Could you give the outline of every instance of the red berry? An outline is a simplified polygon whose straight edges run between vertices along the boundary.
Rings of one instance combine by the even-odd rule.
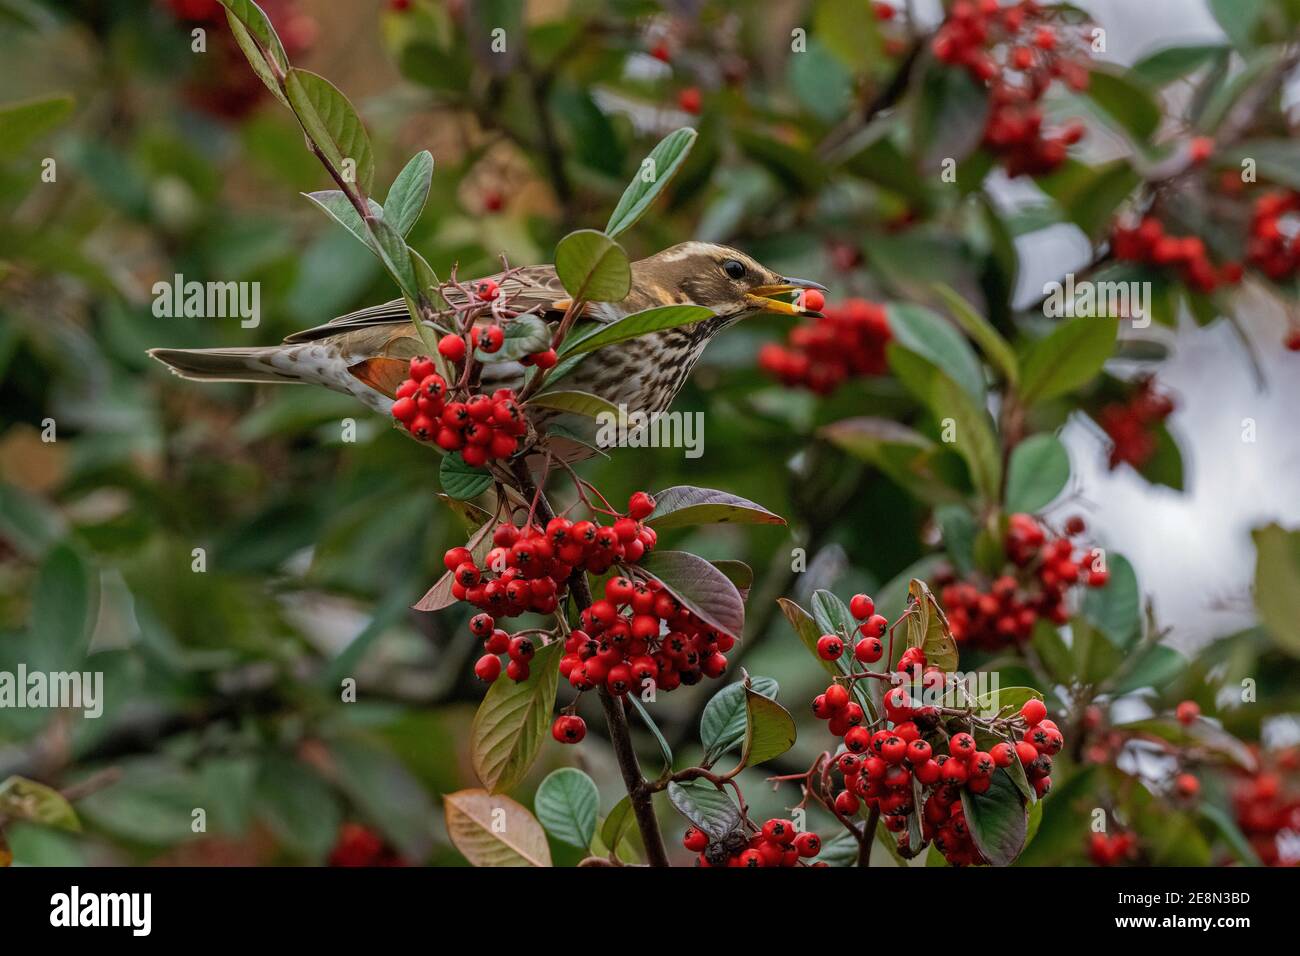
[[[1046,705],[1040,700],[1035,698],[1027,701],[1022,707],[1020,713],[1030,727],[1035,726],[1046,717],[1047,711]]]
[[[887,619],[881,615],[877,614],[873,614],[860,626],[859,631],[866,637],[882,638],[888,630],[889,623]]]
[[[875,663],[881,659],[884,651],[884,646],[880,639],[875,637],[866,637],[859,641],[854,649],[854,654],[857,660],[865,664]]]
[[[530,673],[530,669],[528,663],[523,660],[511,659],[507,666],[506,673],[509,678],[517,683],[527,680]]]
[[[580,742],[585,736],[586,730],[585,720],[575,715],[561,715],[553,722],[552,733],[554,739],[561,743],[572,744]]]
[[[638,491],[629,498],[628,512],[630,517],[638,521],[648,518],[653,512],[656,506],[655,498],[645,492]]]
[[[554,349],[543,351],[529,356],[531,363],[540,369],[544,370],[552,367],[558,362],[558,356]]]
[[[951,755],[959,761],[969,760],[977,751],[976,742],[970,734],[962,732],[955,735],[949,740],[949,750]]]
[[[769,841],[783,845],[790,845],[795,841],[797,834],[794,825],[790,820],[778,819],[770,819],[764,823],[761,831],[763,838]]]
[[[1195,722],[1201,713],[1199,706],[1194,701],[1188,700],[1184,700],[1177,705],[1176,712],[1176,717],[1179,722],[1184,725],[1189,725]]]
[[[499,286],[494,280],[488,279],[483,279],[476,283],[474,287],[474,292],[477,297],[484,301],[491,301],[496,299],[499,294]]]
[[[805,858],[816,856],[820,851],[821,847],[821,843],[820,839],[816,833],[808,832],[797,834],[794,841],[794,846],[800,857]]]
[[[689,827],[683,838],[683,845],[685,849],[694,852],[703,852],[707,847],[709,842],[708,835],[701,829],[694,827]]]
[[[469,623],[470,630],[476,636],[482,638],[487,638],[492,632],[495,626],[495,620],[489,615],[485,613],[473,616]]]
[[[820,657],[825,660],[833,660],[837,659],[842,655],[843,649],[843,643],[838,636],[828,634],[820,637],[817,643],[817,651]]]
[[[1180,796],[1189,798],[1198,795],[1200,788],[1200,782],[1193,774],[1187,773],[1183,773],[1178,775],[1175,781],[1175,787]]]
[[[499,677],[502,669],[500,660],[496,655],[488,654],[478,659],[474,668],[475,675],[486,683],[492,683]]]
[[[806,311],[819,312],[825,307],[825,297],[819,290],[813,289],[804,289],[799,297],[799,306]]]
[[[875,608],[872,598],[865,594],[856,594],[851,599],[849,603],[850,612],[857,620],[864,620],[870,617],[874,614]]]
[[[701,91],[696,87],[689,87],[680,91],[678,95],[678,104],[681,109],[686,112],[693,115],[697,115],[701,112],[703,99]]]
[[[1189,155],[1190,161],[1194,164],[1198,164],[1208,159],[1214,150],[1215,144],[1212,138],[1202,136],[1200,137],[1194,137],[1189,144]]]
[[[1016,753],[1012,744],[1004,741],[994,746],[990,752],[995,764],[999,767],[1007,767],[1011,765],[1016,758]]]
[[[823,695],[827,706],[833,711],[838,711],[844,708],[848,704],[850,696],[848,690],[841,684],[836,683],[829,686]]]

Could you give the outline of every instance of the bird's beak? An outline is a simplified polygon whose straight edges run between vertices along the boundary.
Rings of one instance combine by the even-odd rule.
[[[772,298],[772,296],[782,295],[806,289],[813,289],[825,292],[827,288],[823,285],[811,280],[785,277],[778,283],[756,287],[745,294],[746,301],[763,311],[793,316],[800,315],[814,315],[818,314],[800,308],[792,303]]]

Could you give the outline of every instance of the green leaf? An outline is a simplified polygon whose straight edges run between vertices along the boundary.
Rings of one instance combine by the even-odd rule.
[[[959,294],[947,285],[940,284],[935,286],[935,290],[947,305],[953,317],[962,328],[978,345],[988,359],[1008,382],[1015,386],[1019,377],[1019,367],[1013,349],[988,321],[981,315]]]
[[[534,798],[534,806],[537,818],[545,829],[554,837],[570,845],[586,849],[590,844],[595,831],[599,802],[599,793],[595,782],[583,771],[573,768],[562,768],[551,772],[540,784]]]
[[[659,745],[664,764],[665,773],[671,771],[674,760],[672,750],[661,730],[635,694],[629,694],[625,699],[636,711]]]
[[[1197,809],[1200,815],[1217,829],[1240,862],[1247,866],[1263,866],[1262,862],[1234,819],[1218,806],[1207,801],[1203,800],[1198,802]]]
[[[1036,622],[1031,645],[1047,670],[1048,674],[1056,683],[1069,685],[1073,680],[1077,669],[1074,657],[1061,636],[1057,627],[1042,617]]]
[[[476,497],[490,487],[493,481],[492,475],[484,469],[469,466],[458,452],[443,456],[440,467],[440,482],[443,492],[453,499],[466,500]]]
[[[1293,656],[1300,657],[1300,531],[1289,531],[1274,523],[1254,530],[1252,536],[1257,553],[1254,583],[1254,600],[1262,623],[1280,649]]]
[[[289,108],[290,103],[281,89],[277,75],[284,76],[289,72],[290,66],[282,43],[268,17],[257,4],[248,0],[220,0],[226,8],[227,21],[238,44],[244,53],[255,73],[282,104]]]
[[[989,95],[983,84],[975,82],[965,70],[953,70],[941,63],[930,63],[915,86],[918,92],[912,98],[912,153],[921,172],[934,173],[940,170],[945,159],[954,159],[962,166],[973,165],[971,154],[979,147],[987,121],[989,109]]]
[[[938,667],[946,673],[956,671],[958,663],[958,651],[956,643],[952,636],[946,616],[924,580],[914,579],[909,584],[909,606],[916,610],[907,617],[907,647],[919,647],[925,654],[927,666]]]
[[[402,236],[381,218],[367,218],[365,224],[373,240],[371,246],[406,298],[414,301],[418,296],[420,291],[413,263],[407,246]]]
[[[427,149],[416,154],[405,166],[391,185],[383,207],[383,217],[401,237],[405,237],[418,220],[427,200],[434,166],[433,157]]]
[[[280,840],[300,855],[312,861],[322,860],[336,840],[342,814],[337,800],[324,780],[297,760],[282,755],[273,755],[260,763],[255,784],[255,804],[258,817]]]
[[[1209,11],[1235,48],[1243,52],[1251,50],[1254,46],[1254,34],[1269,5],[1265,0],[1208,0]]]
[[[542,391],[526,401],[528,406],[550,408],[573,413],[594,419],[602,415],[611,416],[616,420],[620,420],[620,410],[618,406],[601,397],[586,392],[571,390],[558,390],[554,391]]]
[[[859,417],[828,424],[818,430],[819,436],[854,456],[875,466],[896,484],[920,500],[932,504],[953,501],[965,494],[950,484],[953,476],[940,470],[936,460],[941,453],[940,447],[921,433],[887,418]]]
[[[53,94],[0,105],[0,159],[16,155],[47,132],[65,121],[72,111],[75,102],[70,94]]]
[[[362,194],[369,193],[374,171],[374,157],[367,133],[353,106],[344,95],[325,78],[309,71],[290,69],[285,80],[285,89],[291,105],[304,129],[336,174],[346,182],[355,183]],[[354,167],[352,172],[345,168],[344,160],[351,160]]]
[[[642,559],[637,566],[639,570],[658,580],[691,611],[707,623],[738,639],[744,634],[744,605],[736,585],[720,570],[704,559],[692,554],[676,551],[655,551]]]
[[[753,569],[742,561],[723,559],[709,562],[727,577],[737,588],[743,600],[747,600],[749,592],[753,585],[754,579]]]
[[[1100,109],[1102,114],[1121,130],[1125,132],[1138,144],[1147,144],[1160,124],[1161,111],[1151,90],[1133,73],[1095,66],[1092,71],[1088,88],[1085,95]]]
[[[1221,151],[1215,155],[1215,165],[1240,171],[1242,161],[1248,158],[1254,161],[1259,179],[1284,185],[1295,190],[1300,190],[1300,143],[1293,139],[1261,139],[1246,140]]]
[[[612,239],[623,233],[640,219],[660,192],[667,186],[682,164],[698,136],[694,129],[680,128],[662,139],[642,162],[637,174],[625,190],[610,218],[604,233]]]
[[[894,338],[898,343],[932,363],[978,401],[983,401],[985,392],[984,374],[977,357],[964,337],[953,324],[931,310],[921,306],[904,303],[891,303],[888,308],[889,323]]]
[[[747,701],[744,682],[736,682],[723,687],[707,703],[701,715],[699,732],[706,764],[711,766],[722,756],[744,740],[747,726]],[[752,691],[774,700],[780,688],[776,680],[766,677],[752,677],[750,682]]]
[[[961,793],[961,800],[972,839],[986,860],[993,866],[1008,866],[1015,860],[1025,845],[1028,831],[1027,809],[1025,800],[1005,770],[999,768],[994,772],[989,790],[982,794],[974,794],[964,788]]]
[[[794,745],[797,734],[794,720],[786,709],[776,701],[749,688],[745,688],[746,728],[740,766],[747,767],[757,766],[784,754]]]
[[[1199,747],[1221,755],[1244,769],[1254,772],[1257,761],[1246,744],[1216,724],[1206,719],[1200,719],[1187,726],[1172,718],[1156,717],[1114,725],[1116,729],[1128,734],[1154,737],[1180,747]]]
[[[605,819],[600,832],[601,841],[610,853],[617,853],[619,845],[631,830],[635,823],[635,819],[630,796],[624,796]]]
[[[1097,238],[1110,227],[1116,209],[1142,181],[1140,176],[1125,159],[1120,159],[1095,167],[1068,160],[1056,173],[1036,178],[1037,185],[1057,202],[1062,211],[1091,238]]]
[[[1080,317],[1062,323],[1044,338],[1032,344],[1025,352],[1022,362],[1021,397],[1026,404],[1033,404],[1074,391],[1096,376],[1112,353],[1118,332],[1118,321],[1114,318]]]
[[[475,352],[475,357],[478,361],[489,364],[497,362],[514,361],[531,354],[548,350],[551,342],[551,333],[546,323],[535,315],[521,315],[510,320],[503,325],[504,337],[502,346],[495,352],[487,353],[480,347]]]
[[[1162,86],[1184,77],[1211,62],[1227,48],[1221,44],[1204,44],[1168,47],[1145,56],[1132,65],[1131,72],[1151,86]]]
[[[530,664],[529,678],[518,683],[503,677],[492,684],[475,714],[470,731],[470,753],[475,772],[488,790],[495,793],[507,790],[523,779],[540,751],[540,745],[549,732],[558,683],[558,661],[564,642],[554,641],[537,650]]]
[[[555,254],[555,268],[564,288],[574,300],[593,301],[620,301],[626,297],[630,289],[631,277],[630,263],[626,253],[618,243],[603,233],[593,230],[578,230],[564,237],[557,246]]]
[[[505,795],[492,794],[480,789],[467,789],[444,795],[444,812],[448,834],[452,842],[472,865],[498,867],[551,867],[552,861],[544,830],[528,809]]]
[[[822,667],[833,676],[839,676],[844,672],[838,662],[824,660],[817,652],[817,640],[825,633],[812,616],[795,602],[785,598],[779,598],[778,603],[796,635]]]
[[[366,223],[346,195],[341,190],[323,190],[301,194],[311,201],[338,223],[343,226],[369,249],[377,254],[374,242],[367,228]],[[366,200],[373,218],[381,218],[384,210],[372,200]]]
[[[813,22],[814,35],[844,66],[856,72],[873,67],[879,60],[881,42],[877,25],[873,17],[867,14],[862,5],[854,0],[819,0],[815,7]],[[811,56],[809,52],[793,54],[797,56]]]
[[[1082,613],[1120,649],[1127,649],[1137,637],[1140,631],[1141,597],[1135,572],[1130,562],[1120,554],[1107,553],[1106,566],[1110,578],[1104,587],[1086,589],[1082,604]]]
[[[848,642],[852,640],[857,624],[847,606],[836,594],[824,589],[817,589],[811,599],[814,620],[820,630],[819,634],[836,634]]]
[[[20,776],[11,776],[0,784],[0,819],[25,821],[78,833],[81,827],[77,814],[67,799],[55,789]]]
[[[631,314],[613,322],[597,326],[594,330],[580,338],[568,337],[561,347],[560,354],[566,357],[576,356],[653,332],[689,325],[715,317],[713,311],[703,306],[689,305],[678,305],[654,308]]]
[[[670,782],[667,789],[669,798],[673,805],[686,819],[715,839],[721,839],[738,827],[741,819],[739,809],[727,793],[714,787],[710,782],[697,780],[684,783]]]
[[[1188,661],[1181,653],[1164,645],[1156,644],[1147,649],[1131,666],[1127,667],[1119,680],[1112,686],[1107,688],[1108,692],[1118,696],[1148,687],[1158,692],[1179,677],[1187,669]]]
[[[33,670],[54,671],[78,671],[87,651],[98,600],[90,569],[76,551],[68,544],[61,544],[49,552],[38,571],[33,593],[30,626],[35,642],[26,664]]]
[[[892,342],[886,349],[890,365],[904,386],[925,404],[938,422],[951,419],[955,426],[954,447],[966,462],[975,488],[987,501],[996,501],[1000,493],[1001,469],[1000,453],[989,416],[982,399],[977,400],[927,359]]]
[[[1055,435],[1046,433],[1032,436],[1015,447],[1009,459],[1004,507],[1009,512],[1036,513],[1055,499],[1067,485],[1070,475],[1070,460],[1065,447]]]
[[[785,524],[784,519],[751,501],[725,492],[692,486],[674,486],[654,494],[655,510],[645,522],[659,530],[705,524],[731,523],[748,524]]]

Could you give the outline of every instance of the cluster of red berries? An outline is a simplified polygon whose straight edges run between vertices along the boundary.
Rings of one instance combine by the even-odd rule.
[[[1141,262],[1174,272],[1183,283],[1193,290],[1208,294],[1220,286],[1237,284],[1243,276],[1243,267],[1238,262],[1226,262],[1217,268],[1211,261],[1204,241],[1197,235],[1176,236],[1167,234],[1160,220],[1152,216],[1146,216],[1134,227],[1115,226],[1112,230],[1112,249],[1116,258],[1122,261]]]
[[[1300,192],[1268,192],[1253,202],[1247,253],[1247,261],[1271,280],[1282,281],[1295,275],[1300,269]]]
[[[267,91],[261,80],[248,67],[244,54],[226,24],[225,9],[218,0],[164,0],[175,19],[190,25],[203,24],[208,32],[209,54],[198,58],[201,67],[184,82],[183,95],[192,106],[208,114],[230,120],[241,119],[253,110]],[[272,23],[283,44],[286,53],[291,59],[311,49],[319,32],[319,25],[314,17],[302,11],[297,0],[260,0],[259,4]]]
[[[508,661],[505,670],[508,677],[517,683],[526,680],[530,673],[530,663],[536,652],[536,647],[531,637],[524,634],[513,635],[502,629],[496,628],[495,618],[486,613],[481,613],[472,617],[469,623],[470,632],[483,640],[486,653],[478,659],[474,667],[475,675],[486,683],[496,682],[502,672],[501,655],[507,655]]]
[[[1268,755],[1256,754],[1261,766],[1256,773],[1243,773],[1232,789],[1231,797],[1237,823],[1262,862],[1267,866],[1296,865],[1300,860],[1300,847],[1296,845],[1295,834],[1300,831],[1300,790],[1294,786],[1294,774],[1300,770],[1300,748],[1291,747]]]
[[[1008,736],[1013,727],[1023,727],[1020,740],[1001,740],[986,751],[980,750],[974,736],[964,729],[950,734],[942,710],[914,698],[907,684],[897,684],[883,696],[884,726],[874,731],[864,723],[865,714],[843,683],[836,682],[813,701],[813,714],[828,721],[830,732],[843,738],[844,750],[834,761],[844,784],[832,801],[836,813],[847,818],[858,813],[864,800],[868,808],[879,811],[888,831],[900,834],[900,850],[910,852],[907,835],[910,814],[919,813],[923,838],[936,846],[954,866],[983,862],[969,832],[961,802],[962,789],[978,795],[989,790],[994,772],[1019,761],[1040,797],[1051,789],[1052,757],[1062,749],[1065,739],[1040,700],[1032,699],[1023,706],[1016,721],[1003,724]],[[925,654],[918,648],[910,648],[899,662],[899,672],[923,671],[922,685],[932,686],[943,682],[942,672],[926,668]],[[916,806],[914,783],[923,788],[924,806]],[[947,754],[937,751],[946,742]]]
[[[1112,471],[1124,462],[1140,470],[1158,450],[1155,429],[1174,411],[1174,403],[1168,395],[1156,391],[1151,377],[1145,377],[1138,382],[1136,387],[1126,400],[1109,403],[1102,407],[1098,415],[1098,423],[1112,443],[1108,461]]]
[[[373,830],[359,823],[347,822],[341,825],[335,844],[329,855],[328,865],[334,867],[397,867],[406,866],[407,862],[386,844],[382,837]]]
[[[493,529],[493,545],[481,567],[475,563],[471,550],[461,545],[444,553],[444,565],[453,576],[451,588],[454,598],[468,602],[499,618],[512,617],[530,611],[542,614],[554,613],[567,581],[576,569],[602,575],[616,563],[634,563],[655,547],[657,532],[642,521],[654,511],[655,500],[646,492],[637,492],[630,497],[628,513],[608,526],[556,516],[543,527],[530,523],[522,529],[507,521]],[[490,624],[481,637],[493,630]]]
[[[702,829],[691,827],[684,834],[683,845],[687,850],[698,854],[696,864],[702,867],[739,867],[743,868],[813,866],[827,866],[825,862],[805,863],[820,853],[823,843],[815,832],[799,832],[792,821],[785,819],[769,819],[755,832],[748,834],[742,829],[736,829],[719,839],[713,839]]]
[[[659,690],[671,691],[683,684],[691,687],[705,677],[720,678],[727,666],[726,654],[735,645],[735,637],[708,625],[688,609],[657,580],[637,581],[619,575],[606,581],[604,597],[580,613],[581,628],[569,633],[559,671],[580,692],[602,686],[617,697],[646,687],[649,681]]]
[[[1051,135],[1043,130],[1043,112],[1039,102],[1054,80],[1060,79],[1076,91],[1086,89],[1089,80],[1086,47],[1077,31],[1065,32],[1049,21],[1045,8],[1030,0],[1003,7],[998,0],[956,0],[931,46],[939,61],[963,67],[975,81],[990,87],[990,109],[984,132],[983,145],[1000,158],[1009,176],[1047,174],[1065,162],[1068,147],[1080,141],[1086,129],[1080,122],[1073,122]]]
[[[513,390],[500,388],[491,395],[473,394],[462,400],[448,401],[448,382],[436,372],[433,360],[425,356],[418,356],[410,360],[410,376],[398,386],[391,411],[394,417],[412,435],[422,441],[431,441],[446,451],[459,451],[466,463],[474,467],[481,467],[491,460],[509,458],[518,450],[519,440],[527,431],[527,420]]]
[[[1003,546],[1013,567],[986,586],[977,580],[958,580],[951,569],[943,569],[935,576],[953,638],[960,644],[992,650],[1029,639],[1040,617],[1058,625],[1067,622],[1069,615],[1066,599],[1070,589],[1079,584],[1095,588],[1106,586],[1110,573],[1099,565],[1097,551],[1076,552],[1072,538],[1086,530],[1082,517],[1070,517],[1061,536],[1049,536],[1048,530],[1031,515],[1019,513],[1010,516]]]
[[[1137,835],[1131,831],[1121,831],[1114,833],[1094,832],[1089,835],[1087,846],[1088,854],[1093,863],[1098,866],[1116,866],[1132,858],[1138,843]]]
[[[855,298],[836,306],[825,307],[821,314],[790,330],[785,344],[769,343],[761,348],[758,358],[759,367],[788,387],[802,386],[818,394],[830,394],[843,382],[854,377],[882,375],[886,370],[885,348],[892,336],[884,307],[877,303]],[[808,294],[804,293],[803,306],[813,311]]]

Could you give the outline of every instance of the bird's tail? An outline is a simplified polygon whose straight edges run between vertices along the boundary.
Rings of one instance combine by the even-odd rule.
[[[197,349],[154,348],[147,351],[150,356],[167,366],[180,377],[193,380],[244,382],[302,382],[302,377],[277,367],[276,360],[284,350],[282,346],[261,347]]]

